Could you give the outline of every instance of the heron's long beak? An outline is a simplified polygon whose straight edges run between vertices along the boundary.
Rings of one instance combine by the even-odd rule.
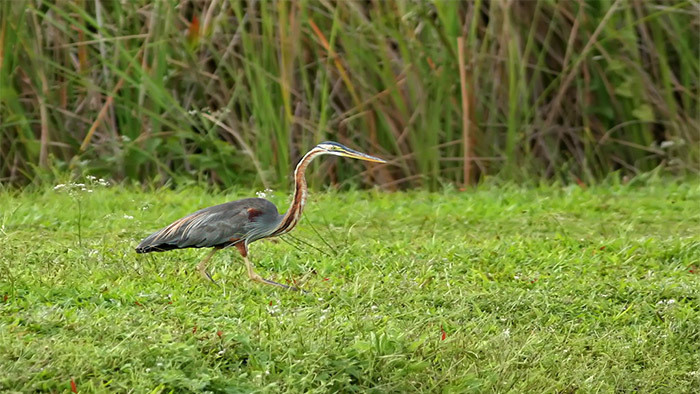
[[[353,158],[366,161],[382,163],[386,163],[386,160],[376,157],[359,152],[346,147],[343,151],[335,152],[341,156]]]

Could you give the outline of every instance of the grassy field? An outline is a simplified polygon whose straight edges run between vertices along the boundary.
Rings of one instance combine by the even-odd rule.
[[[91,185],[71,196],[64,187],[0,193],[0,391],[70,391],[72,381],[79,392],[109,391],[318,392],[337,391],[416,392],[568,392],[581,391],[698,392],[700,384],[700,182],[655,182],[582,188],[578,186],[529,188],[485,186],[464,193],[453,190],[390,194],[378,192],[312,193],[303,221],[288,242],[256,242],[250,254],[263,277],[301,282],[311,295],[287,292],[247,281],[240,258],[232,251],[218,254],[211,269],[221,289],[201,279],[193,268],[205,251],[190,250],[140,256],[133,249],[141,237],[198,208],[254,194],[243,190],[214,193],[199,189],[137,191],[126,187]],[[280,192],[269,196],[284,211],[287,195]]]

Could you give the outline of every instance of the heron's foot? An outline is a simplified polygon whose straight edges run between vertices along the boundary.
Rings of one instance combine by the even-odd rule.
[[[275,282],[271,280],[265,279],[256,273],[253,266],[247,257],[248,256],[243,256],[246,267],[247,273],[250,280],[260,283],[274,286],[293,291],[300,291],[308,294],[308,292],[303,290],[296,287],[286,285]]]
[[[294,291],[299,291],[309,295],[309,292],[299,288],[292,286],[286,285],[270,280],[264,278],[253,272],[249,274],[249,278],[253,281],[260,283],[274,286],[282,288],[287,290]]]
[[[214,248],[197,266],[197,270],[203,278],[210,280],[213,283],[218,287],[220,287],[217,282],[213,279],[206,269],[206,266],[208,262],[215,253],[219,250],[218,248]]]
[[[215,285],[219,287],[220,287],[218,283],[216,282],[205,268],[199,268],[198,266],[198,271],[200,274],[204,279],[208,279],[210,281]]]

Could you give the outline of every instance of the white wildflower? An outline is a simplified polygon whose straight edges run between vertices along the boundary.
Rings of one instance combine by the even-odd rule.
[[[269,306],[268,305],[267,310],[270,315],[273,315],[279,312],[280,310],[279,304],[274,304],[276,305]]]
[[[266,198],[274,191],[271,189],[267,188],[263,191],[260,191],[256,192],[257,197],[260,198]]]
[[[677,301],[674,299],[665,299],[657,302],[657,305],[670,305],[675,303]]]

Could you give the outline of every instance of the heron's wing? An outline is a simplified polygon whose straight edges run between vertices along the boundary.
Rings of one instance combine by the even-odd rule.
[[[224,246],[250,237],[252,233],[257,234],[261,232],[260,226],[269,225],[270,219],[279,216],[276,207],[267,200],[254,198],[235,201],[203,209],[178,220],[151,235],[143,240],[135,250],[140,253],[147,253],[153,251],[161,251],[184,248],[194,248]]]

